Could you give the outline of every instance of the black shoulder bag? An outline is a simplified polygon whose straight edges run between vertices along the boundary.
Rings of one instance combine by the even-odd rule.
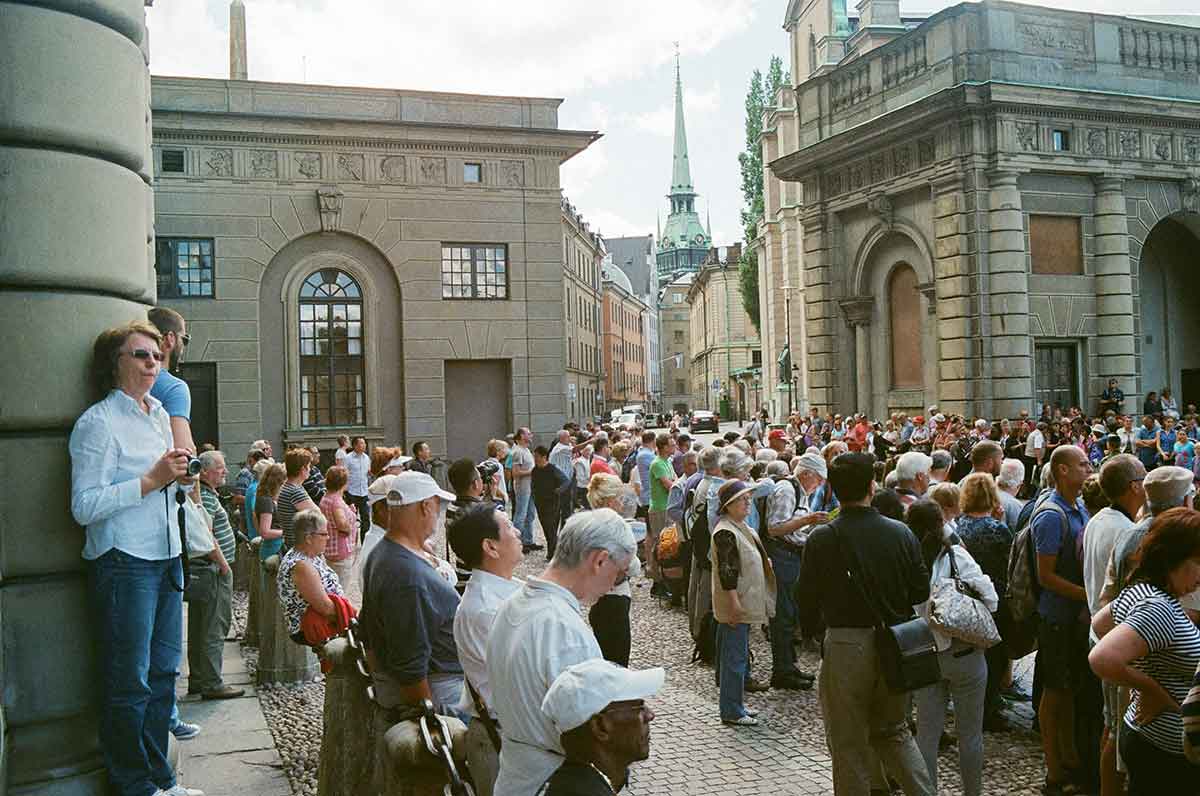
[[[846,567],[846,574],[874,616],[876,623],[875,633],[876,651],[882,673],[890,690],[898,694],[907,693],[938,682],[941,678],[936,645],[930,626],[924,618],[918,616],[894,625],[887,625],[874,601],[868,596],[862,576],[854,573],[856,562],[840,533],[837,521],[831,525]]]

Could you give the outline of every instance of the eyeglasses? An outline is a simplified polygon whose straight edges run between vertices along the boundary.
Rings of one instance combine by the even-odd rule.
[[[139,348],[128,351],[122,351],[121,354],[128,355],[138,360],[147,360],[152,358],[160,363],[165,362],[165,355],[160,351],[155,351],[143,348]]]
[[[184,347],[189,346],[191,338],[189,334],[177,332],[173,332],[176,336],[182,343]]]

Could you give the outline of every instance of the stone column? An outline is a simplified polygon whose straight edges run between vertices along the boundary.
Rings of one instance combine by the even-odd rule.
[[[857,297],[843,300],[839,303],[848,323],[854,329],[855,351],[855,367],[856,411],[872,417],[871,396],[871,368],[870,327],[874,301],[869,297]]]
[[[6,0],[0,3],[0,266],[0,335],[16,344],[7,347],[0,399],[0,457],[9,481],[0,508],[5,519],[0,525],[0,681],[0,793],[79,795],[103,794],[108,784],[98,743],[98,674],[85,562],[80,557],[85,535],[71,518],[67,439],[75,421],[93,399],[88,374],[94,337],[107,327],[145,317],[146,305],[155,298],[148,257],[149,149],[144,3],[115,0],[82,2]]]
[[[1017,173],[1009,171],[989,172],[988,288],[990,307],[991,333],[988,341],[992,371],[993,413],[998,417],[1013,417],[1022,409],[1030,409],[1033,399],[1033,365],[1029,315],[1029,287],[1021,199]]]
[[[837,324],[832,296],[829,231],[824,214],[818,209],[814,212],[807,212],[803,218],[803,256],[801,260],[803,269],[804,289],[805,332],[806,344],[804,351],[808,366],[807,398],[809,406],[819,407],[822,413],[834,410],[837,369]]]
[[[1106,175],[1096,178],[1094,259],[1097,306],[1097,332],[1095,343],[1097,371],[1088,391],[1091,396],[1100,395],[1110,378],[1116,378],[1122,390],[1136,402],[1140,391],[1136,379],[1137,367],[1135,352],[1132,286],[1132,263],[1130,257],[1124,180],[1119,177]]]
[[[262,563],[264,574],[261,597],[262,617],[260,621],[260,639],[258,665],[256,681],[259,686],[265,684],[306,682],[317,675],[318,665],[316,657],[309,647],[298,644],[292,640],[288,634],[283,606],[279,603],[277,578],[280,559],[278,555],[272,556]]]
[[[954,173],[935,180],[931,186],[934,209],[935,246],[933,267],[936,292],[936,307],[938,330],[938,380],[935,394],[926,393],[926,401],[938,404],[944,413],[970,414],[975,405],[979,335],[974,289],[972,285],[973,260],[967,235],[966,196],[962,175]]]

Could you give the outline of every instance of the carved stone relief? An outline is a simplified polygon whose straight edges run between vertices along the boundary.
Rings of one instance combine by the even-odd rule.
[[[1189,178],[1184,181],[1181,187],[1181,197],[1183,210],[1194,213],[1200,213],[1200,178]]]
[[[501,161],[500,166],[501,184],[510,187],[518,187],[524,184],[524,164],[520,161]]]
[[[1090,28],[1086,25],[1069,24],[1058,18],[1048,16],[1023,14],[1018,17],[1016,28],[1021,49],[1031,53],[1078,60],[1091,58],[1093,37]]]
[[[446,166],[444,158],[422,157],[419,162],[419,168],[421,181],[428,184],[444,184],[446,176]]]
[[[382,176],[385,181],[393,183],[401,183],[405,182],[407,177],[406,170],[406,158],[403,156],[387,156],[382,159],[380,166]]]
[[[1200,162],[1200,137],[1188,137],[1184,139],[1183,148],[1184,155],[1187,161],[1192,162]]]
[[[1016,135],[1018,143],[1023,151],[1037,151],[1039,147],[1037,139],[1038,127],[1035,122],[1016,122]]]
[[[1099,129],[1089,129],[1086,136],[1085,147],[1088,154],[1096,156],[1102,156],[1106,154],[1107,148],[1107,140],[1106,131]]]
[[[336,231],[339,225],[343,202],[344,194],[334,186],[328,186],[317,189],[318,206],[322,232]]]
[[[1140,132],[1136,130],[1120,130],[1118,136],[1120,153],[1123,157],[1134,158],[1141,158],[1141,139]]]
[[[226,177],[233,177],[233,149],[223,148],[217,149],[204,149],[201,159],[204,166],[205,176]]]
[[[849,187],[851,191],[862,187],[865,181],[865,166],[861,161],[851,166],[849,176]]]
[[[935,156],[935,141],[933,137],[929,136],[918,141],[918,165],[923,166],[933,163]]]
[[[362,181],[364,173],[364,157],[362,154],[344,153],[338,153],[337,158],[337,176],[339,180],[356,181]]]
[[[1153,145],[1155,156],[1161,160],[1171,160],[1171,140],[1170,136],[1155,136],[1153,140]]]
[[[250,171],[252,176],[262,178],[276,178],[278,174],[278,153],[274,150],[253,150],[250,154]]]
[[[907,173],[911,168],[911,149],[907,146],[903,146],[893,149],[893,167],[895,176],[901,176]]]
[[[877,183],[887,179],[886,162],[884,154],[878,154],[870,157],[870,183]]]
[[[881,194],[871,198],[868,203],[868,209],[880,218],[887,228],[891,229],[894,224],[894,207],[890,198],[887,195]]]
[[[294,160],[297,172],[302,176],[309,179],[319,179],[321,176],[321,157],[320,153],[314,152],[296,152],[294,155]]]

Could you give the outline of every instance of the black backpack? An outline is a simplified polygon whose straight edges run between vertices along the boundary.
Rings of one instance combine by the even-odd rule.
[[[693,489],[685,498],[685,506],[684,521],[687,528],[693,559],[696,566],[704,570],[712,569],[709,559],[709,551],[711,543],[711,532],[709,526],[707,507],[707,501],[700,504],[695,504],[695,490]]]
[[[633,469],[636,465],[636,450],[627,455],[622,463],[620,475],[621,481],[626,484],[630,483],[631,474]]]
[[[714,615],[710,610],[701,619],[699,632],[696,639],[691,659],[692,663],[714,664],[716,656],[716,643],[717,623]]]

